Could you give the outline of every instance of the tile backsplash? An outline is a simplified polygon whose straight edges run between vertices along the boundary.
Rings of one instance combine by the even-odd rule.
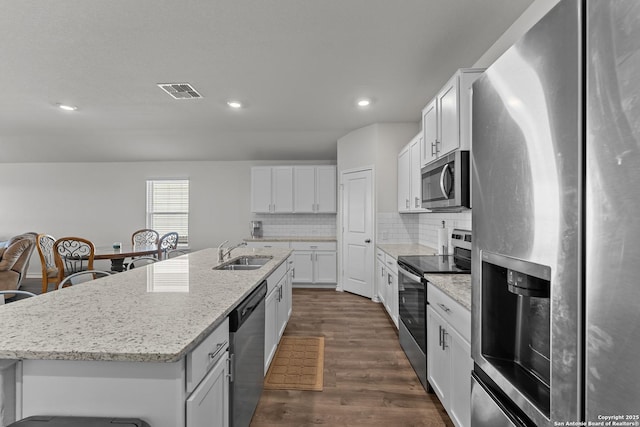
[[[251,220],[262,221],[264,237],[295,236],[314,236],[331,237],[336,236],[336,214],[253,214]]]
[[[400,214],[396,212],[377,214],[377,243],[416,243],[436,248],[437,244],[438,229],[442,227],[442,221],[445,221],[445,226],[450,234],[454,228],[471,229],[471,210],[459,213],[430,213],[408,214]]]

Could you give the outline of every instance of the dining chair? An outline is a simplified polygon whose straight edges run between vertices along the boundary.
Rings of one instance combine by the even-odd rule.
[[[107,271],[99,270],[93,270],[91,269],[78,272],[71,274],[64,278],[56,288],[58,289],[82,283],[96,279],[100,276],[104,277],[112,275],[112,273]],[[85,280],[76,280],[82,277]],[[91,278],[83,277],[84,276],[89,276],[90,274]]]
[[[159,259],[153,257],[147,256],[140,256],[142,257],[133,258],[128,265],[128,270],[130,270],[137,267],[141,267],[150,264],[154,263],[159,261]]]
[[[53,250],[53,245],[56,239],[52,236],[47,234],[38,234],[36,240],[36,245],[40,258],[42,269],[42,293],[47,293],[49,284],[58,284],[58,271],[56,266],[54,253]]]
[[[166,259],[166,255],[168,251],[172,250],[177,249],[177,247],[179,236],[177,232],[169,232],[162,236],[159,241],[158,246],[158,259]]]
[[[5,300],[4,295],[12,295],[10,294],[19,295],[24,295],[27,297],[32,297],[37,295],[31,292],[20,290],[3,290],[1,291],[0,292],[0,305],[4,305],[5,304]]]
[[[93,270],[93,265],[95,252],[95,248],[92,242],[86,239],[77,237],[64,237],[58,239],[54,242],[53,249],[55,259],[56,267],[58,271],[58,284],[55,289],[58,289],[63,279],[67,276],[85,270]]]
[[[168,250],[166,253],[166,258],[168,259],[173,258],[190,253],[190,249],[184,248],[180,248],[182,249],[176,249]]]
[[[131,237],[131,241],[132,245],[137,246],[143,245],[142,246],[158,244],[159,238],[160,237],[158,232],[152,229],[141,229],[134,232]]]

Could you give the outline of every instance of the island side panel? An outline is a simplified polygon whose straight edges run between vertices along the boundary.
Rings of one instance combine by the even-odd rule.
[[[116,362],[52,360],[24,360],[22,370],[22,416],[43,415],[60,415],[140,418],[154,427],[185,427],[185,363],[183,358],[180,362],[168,363]]]

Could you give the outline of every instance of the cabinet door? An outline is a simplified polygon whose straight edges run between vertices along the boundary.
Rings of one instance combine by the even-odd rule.
[[[385,267],[384,262],[379,259],[376,259],[376,288],[381,302],[384,306],[386,299],[386,294],[387,290],[386,285],[386,278],[387,276]]]
[[[272,209],[272,192],[271,167],[253,167],[251,170],[251,211],[258,213],[269,213]]]
[[[186,423],[187,427],[227,427],[229,424],[229,389],[227,357],[222,357],[214,366],[186,401]]]
[[[458,75],[456,74],[447,84],[438,95],[438,109],[439,114],[438,118],[440,139],[438,146],[438,157],[446,154],[459,147],[459,133],[460,129],[459,125],[458,102]]]
[[[423,166],[437,158],[436,147],[436,141],[438,140],[437,123],[437,111],[436,107],[437,103],[437,99],[435,99],[427,105],[423,111],[423,136],[421,157],[422,159],[421,166]]]
[[[289,303],[290,297],[288,297],[288,288],[287,284],[288,280],[288,276],[286,274],[282,279],[280,283],[278,288],[279,296],[278,301],[277,316],[278,338],[278,342],[283,334],[288,322],[289,310]]]
[[[410,151],[408,146],[398,155],[398,194],[398,212],[406,212],[410,210],[410,190],[411,178],[410,169],[411,165],[410,160]]]
[[[390,315],[397,329],[398,327],[399,307],[398,296],[398,275],[392,272],[390,272],[391,280],[388,298],[389,299]]]
[[[412,211],[422,211],[422,188],[421,165],[421,146],[423,137],[419,134],[412,142],[410,148],[410,207]]]
[[[315,266],[314,277],[314,283],[337,283],[337,255],[336,251],[317,251],[314,255]]]
[[[337,168],[334,166],[318,166],[316,169],[316,213],[333,213],[337,212]]]
[[[427,366],[428,380],[445,408],[449,409],[450,381],[450,362],[449,349],[450,345],[444,336],[446,331],[446,324],[440,316],[429,306],[427,308],[428,317],[427,352]],[[443,345],[443,341],[447,342]]]
[[[294,211],[297,213],[311,213],[315,212],[316,200],[316,168],[313,166],[294,166]]]
[[[313,283],[313,251],[297,250],[293,252],[294,266],[295,266],[294,283]]]
[[[471,372],[473,368],[473,362],[470,353],[470,344],[459,334],[454,329],[449,328],[451,351],[451,384],[450,407],[448,411],[454,423],[459,427],[469,427],[471,423],[470,420],[470,408]]]
[[[289,213],[293,212],[293,167],[281,166],[283,167],[273,167],[273,183],[272,198],[274,207],[272,212],[277,213]]]
[[[265,363],[264,370],[265,376],[278,344],[278,315],[277,317],[279,290],[276,286],[267,297],[265,301]]]

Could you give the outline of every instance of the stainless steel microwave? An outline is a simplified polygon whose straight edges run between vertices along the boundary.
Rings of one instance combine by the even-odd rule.
[[[469,151],[463,151],[459,150],[442,157],[424,166],[421,171],[422,181],[422,207],[428,209],[438,211],[460,211],[466,208],[470,208],[470,178],[469,174],[470,166]]]

